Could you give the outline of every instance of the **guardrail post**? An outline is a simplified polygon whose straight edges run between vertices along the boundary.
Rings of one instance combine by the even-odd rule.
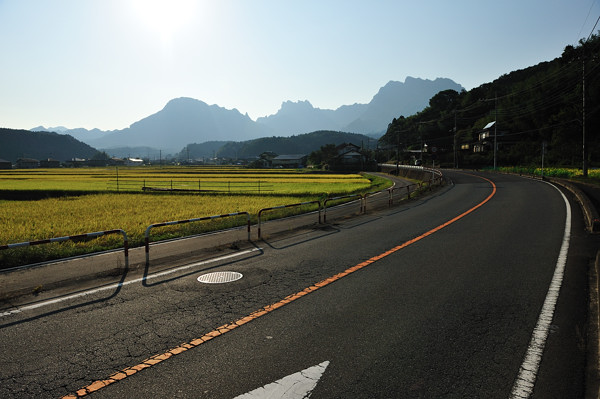
[[[124,237],[124,248],[125,268],[128,269],[129,269],[129,251],[128,238],[124,230],[122,233]]]
[[[246,213],[247,217],[247,240],[250,241],[251,241],[251,229],[250,214],[248,213]]]
[[[311,203],[316,203],[318,208],[318,224],[321,224],[321,209],[322,205],[320,200],[314,200],[316,201],[311,201]]]
[[[145,232],[145,238],[144,243],[145,241],[145,265],[148,266],[149,266],[149,232],[152,226],[148,226]]]
[[[367,199],[369,196],[370,195],[376,195],[381,193],[385,190],[380,190],[382,191],[374,192],[368,192],[362,195],[364,203],[364,204],[362,208],[362,213],[366,213],[367,211]],[[389,190],[390,189],[386,190],[389,191]]]

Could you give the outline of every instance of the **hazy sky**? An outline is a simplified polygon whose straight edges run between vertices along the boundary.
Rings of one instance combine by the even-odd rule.
[[[121,129],[163,108],[169,100],[178,97],[190,97],[248,114],[252,119],[276,113],[283,101],[309,100],[315,107],[333,109],[345,104],[366,103],[390,80],[403,81],[409,76],[431,79],[447,77],[469,89],[491,81],[503,74],[557,58],[566,46],[588,37],[600,14],[600,0],[397,0],[393,1],[263,0],[0,0],[0,127],[29,129],[39,125],[111,129]]]

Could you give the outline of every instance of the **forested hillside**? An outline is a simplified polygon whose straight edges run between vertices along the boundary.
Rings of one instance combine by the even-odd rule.
[[[380,140],[380,144],[387,146],[389,157],[395,158],[399,148],[402,161],[409,162],[411,153],[404,150],[417,150],[427,145],[423,159],[430,164],[432,160],[443,166],[478,167],[494,165],[494,137],[496,141],[496,161],[498,166],[537,165],[541,164],[542,148],[546,147],[545,164],[551,166],[583,167],[584,137],[585,141],[586,167],[600,167],[600,103],[600,88],[599,69],[600,37],[596,35],[575,47],[567,46],[561,56],[549,62],[544,62],[535,66],[503,75],[495,81],[461,93],[451,90],[442,91],[431,99],[427,108],[411,117],[397,116],[389,125],[386,133]],[[484,127],[495,120],[497,125],[489,127],[488,137],[481,137]]]
[[[51,158],[61,161],[70,160],[74,158],[81,158],[88,159],[95,155],[98,151],[86,144],[79,141],[68,135],[64,135],[48,132],[33,132],[25,130],[20,130],[0,128],[0,158],[13,162],[20,158],[32,158],[40,160]]]
[[[245,159],[257,157],[262,153],[268,151],[281,155],[286,154],[308,154],[326,144],[332,144],[351,143],[368,148],[374,148],[376,144],[376,140],[364,135],[351,133],[328,131],[318,131],[310,133],[297,135],[289,137],[267,137],[241,142],[209,142],[201,144],[189,144],[179,155],[180,159],[193,158],[197,158],[205,156],[216,156],[222,158]]]

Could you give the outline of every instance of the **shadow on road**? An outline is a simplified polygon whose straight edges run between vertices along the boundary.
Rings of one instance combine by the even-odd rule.
[[[190,268],[190,271],[185,273],[174,276],[165,277],[164,279],[158,279],[158,277],[153,277],[153,275],[149,273],[149,265],[146,265],[142,279],[142,286],[149,288],[157,286],[186,277],[193,274],[197,274],[197,273],[211,270],[225,266],[235,264],[239,262],[257,257],[262,255],[265,252],[254,243],[251,243],[256,250],[243,257],[236,257],[233,259],[224,263],[220,262],[215,262],[215,264],[201,269],[195,268]],[[182,267],[181,265],[166,269],[162,269],[158,274],[167,272],[170,270],[174,270]],[[203,264],[213,263],[208,259],[206,260],[197,262],[190,264],[193,265],[197,263],[199,267]],[[150,278],[158,280],[152,283],[147,282]]]
[[[68,306],[64,308],[58,309],[27,318],[2,324],[0,324],[0,329],[40,319],[67,311],[84,307],[104,302],[116,297],[120,292],[127,276],[129,272],[129,268],[124,268],[121,277],[114,290],[107,296],[82,303]],[[90,289],[86,289],[67,294],[45,299],[43,301],[27,303],[19,306],[22,307],[31,306],[37,303],[53,301],[54,300],[59,300],[66,297],[83,293]],[[115,283],[112,283],[107,286],[113,285]],[[101,288],[104,286],[99,286],[97,288]]]

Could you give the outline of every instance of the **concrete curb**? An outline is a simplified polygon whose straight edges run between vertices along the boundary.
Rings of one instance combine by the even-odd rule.
[[[581,207],[585,217],[588,230],[593,233],[600,232],[600,219],[598,211],[594,206],[586,194],[581,191],[578,187],[566,180],[553,178],[548,178],[547,180],[553,183],[561,186],[567,189],[575,196]]]
[[[599,332],[600,320],[600,301],[599,294],[600,290],[598,277],[600,268],[600,249],[597,253],[594,265],[589,274],[589,310],[587,338],[587,349],[588,357],[586,361],[586,368],[585,381],[586,379],[585,396],[586,399],[600,399],[600,336]]]
[[[589,302],[588,317],[587,340],[587,353],[585,377],[585,399],[600,399],[600,286],[600,281],[599,277],[600,265],[600,249],[596,255],[593,265],[588,272]],[[585,220],[587,230],[591,233],[596,233],[600,232],[600,218],[597,210],[587,195],[574,184],[564,179],[548,178],[549,181],[562,187],[568,190],[574,195],[582,210]]]

